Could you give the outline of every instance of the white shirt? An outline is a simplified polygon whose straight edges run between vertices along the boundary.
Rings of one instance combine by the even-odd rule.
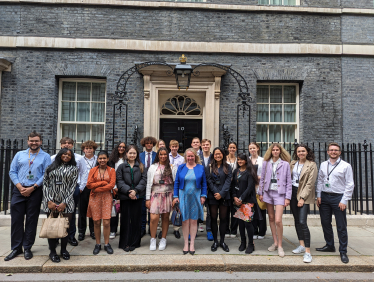
[[[272,158],[271,157],[270,162],[272,165],[272,175],[271,179],[277,179],[276,175],[276,171],[279,164],[281,160],[281,158],[277,158],[279,159],[274,163]],[[278,189],[278,184],[276,183],[271,183],[270,187],[270,191],[271,190],[277,191]]]
[[[151,166],[152,162],[152,152],[154,151],[149,152],[145,151],[145,158],[146,168],[149,168]],[[150,155],[150,163],[148,163],[148,155]]]
[[[258,156],[256,160],[256,163],[253,165],[258,165],[257,174],[257,176],[261,177],[262,169],[263,161],[264,159],[262,157]],[[250,158],[251,160],[251,155]]]
[[[303,168],[304,164],[299,164],[299,162],[298,162],[296,163],[295,163],[292,173],[292,186],[299,187],[299,183],[297,181],[299,180],[302,168]]]
[[[89,170],[88,171],[87,166],[85,160],[81,155],[74,153],[76,163],[77,163],[78,170],[79,172],[78,176],[78,180],[77,184],[79,185],[79,189],[82,191],[83,191],[87,183],[88,178],[88,174]],[[52,156],[51,157],[51,162],[53,162],[54,161],[57,154]]]
[[[120,164],[124,163],[124,159],[123,158],[119,158],[119,159],[115,164],[115,170],[117,170],[117,168],[118,168]]]
[[[227,158],[227,163],[231,166],[232,172],[237,168],[237,159],[236,156],[234,162],[231,163],[231,160],[229,156]]]
[[[347,205],[347,201],[351,199],[354,187],[353,173],[352,168],[350,164],[344,161],[339,158],[334,164],[331,164],[330,159],[328,161],[322,162],[319,172],[316,193],[318,198],[322,197],[321,196],[321,192],[326,192],[330,193],[343,194],[343,196],[340,202],[343,204]],[[324,184],[329,183],[329,188]],[[328,176],[327,170],[329,171],[330,175]]]
[[[84,159],[86,164],[87,170],[89,171],[94,167],[95,167],[97,161],[97,157],[95,154],[92,158],[88,159],[87,157],[83,156]]]

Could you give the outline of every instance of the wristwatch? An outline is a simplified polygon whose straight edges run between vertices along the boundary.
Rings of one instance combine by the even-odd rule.
[[[35,191],[38,187],[35,183],[33,186],[33,187]]]

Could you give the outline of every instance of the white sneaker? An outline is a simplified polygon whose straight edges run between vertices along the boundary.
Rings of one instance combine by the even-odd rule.
[[[237,234],[230,234],[231,239],[232,238],[236,238],[237,236]]]
[[[303,253],[307,250],[304,249],[306,248],[300,245],[298,247],[292,251],[292,253],[297,254]]]
[[[151,251],[155,251],[156,249],[156,238],[151,238],[150,243],[150,249]]]
[[[168,241],[164,238],[162,238],[159,243],[159,251],[161,251],[165,250],[167,242]]]
[[[304,257],[303,262],[306,263],[311,263],[312,262],[312,258],[311,254],[306,252],[306,254],[305,252],[303,259]]]
[[[255,240],[258,239],[258,235],[253,235],[253,239]]]
[[[200,232],[204,232],[204,227],[200,226],[199,225],[198,231]]]
[[[257,239],[261,240],[264,239],[265,236],[257,236]]]
[[[110,236],[109,237],[110,239],[114,239],[116,237],[116,233],[114,232],[110,232]]]

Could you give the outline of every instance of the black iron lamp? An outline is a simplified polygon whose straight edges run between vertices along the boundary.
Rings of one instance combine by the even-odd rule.
[[[182,57],[178,58],[180,59],[180,64],[179,64],[174,68],[174,72],[178,89],[184,89],[188,90],[190,83],[191,75],[193,71],[192,66],[187,64],[186,65],[187,58],[182,53]]]

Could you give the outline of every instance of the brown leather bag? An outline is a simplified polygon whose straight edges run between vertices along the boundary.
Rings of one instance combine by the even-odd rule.
[[[57,218],[52,217],[52,212],[51,212],[48,218],[44,219],[43,220],[42,228],[41,228],[39,236],[41,238],[50,238],[48,239],[57,238],[63,238],[67,236],[68,236],[68,234],[67,230],[69,227],[69,222],[68,218],[64,217],[63,216],[61,212],[59,214]]]

